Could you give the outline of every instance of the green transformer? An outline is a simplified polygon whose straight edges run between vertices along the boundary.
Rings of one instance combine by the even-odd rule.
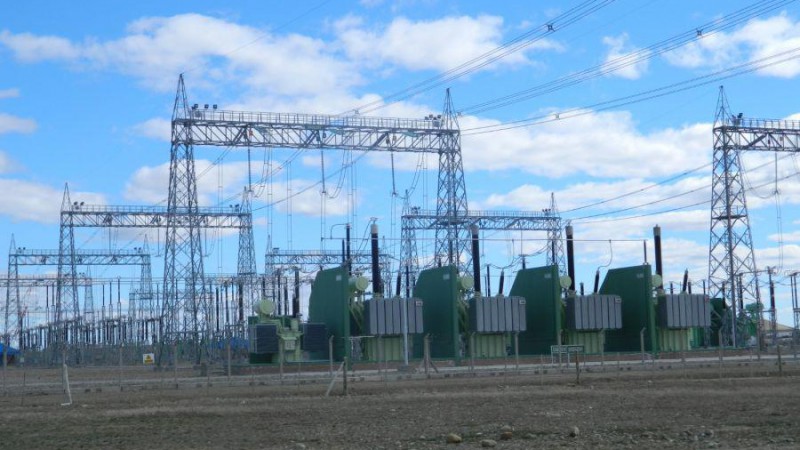
[[[328,337],[333,337],[333,356],[335,360],[341,361],[345,357],[352,358],[351,336],[360,336],[363,323],[363,306],[357,300],[357,294],[364,291],[369,283],[365,278],[358,276],[350,276],[346,267],[340,267],[318,271],[312,286],[309,302],[309,322],[325,324]],[[312,353],[311,358],[323,359],[329,356],[323,352]]]
[[[519,333],[519,352],[526,355],[550,353],[550,346],[561,344],[562,322],[562,302],[560,296],[559,271],[556,265],[524,269],[518,271],[509,295],[523,297],[526,301],[526,318],[527,330]]]
[[[629,267],[612,269],[608,271],[600,289],[600,294],[611,294],[618,295],[622,301],[622,328],[614,331],[607,331],[605,335],[605,343],[607,351],[629,352],[640,351],[640,337],[643,332],[645,351],[659,352],[658,343],[658,331],[656,327],[656,311],[653,290],[652,274],[650,264]]]
[[[423,322],[425,326],[425,331],[430,337],[430,357],[435,358],[453,358],[458,362],[464,355],[464,346],[462,340],[462,332],[466,327],[466,305],[462,298],[460,287],[461,278],[455,265],[421,270],[414,289],[413,296],[423,301]],[[422,357],[423,347],[422,336],[416,335],[414,344],[415,356]]]

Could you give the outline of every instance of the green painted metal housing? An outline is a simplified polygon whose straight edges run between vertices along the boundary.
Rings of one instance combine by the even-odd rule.
[[[469,340],[470,350],[470,356],[476,358],[497,358],[506,356],[510,338],[508,334],[478,334],[476,333],[471,335]]]
[[[389,336],[376,337],[368,340],[364,343],[366,358],[372,361],[404,361],[404,349],[403,336],[397,336],[393,335]],[[409,335],[409,346],[411,346],[413,341],[413,335]]]
[[[327,327],[328,337],[334,336],[333,345],[334,359],[341,361],[345,356],[350,357],[351,349],[349,343],[352,328],[351,301],[348,270],[344,267],[323,270],[318,272],[312,285],[309,303],[309,322],[322,323]],[[327,358],[328,354],[312,354],[311,358],[320,359]]]
[[[461,326],[461,318],[463,307],[458,285],[459,275],[456,266],[445,266],[421,271],[413,292],[413,296],[423,300],[423,322],[425,326],[425,332],[430,335],[430,357],[435,358],[454,358],[458,361],[462,357]],[[423,336],[415,335],[414,340],[415,357],[421,357],[423,349]]]
[[[561,291],[558,266],[552,265],[520,270],[517,274],[510,292],[510,296],[520,296],[526,299],[526,311],[527,331],[519,333],[519,354],[550,354],[550,345],[557,345],[562,331],[562,304],[560,296]]]
[[[571,345],[582,345],[586,354],[599,354],[605,352],[605,335],[606,331],[587,331],[567,330],[566,335],[566,344]]]
[[[640,332],[644,328],[644,346],[646,351],[658,351],[658,344],[656,324],[656,311],[653,294],[651,265],[641,265],[629,267],[612,269],[608,271],[600,289],[600,294],[614,294],[620,296],[622,300],[622,330],[606,331],[606,350],[611,351],[640,351]]]
[[[275,325],[280,340],[278,353],[267,353],[263,354],[249,353],[249,362],[252,364],[260,364],[275,363],[280,361],[279,357],[282,355],[285,362],[296,362],[302,360],[302,356],[301,339],[303,335],[299,328],[299,320],[290,316],[248,316],[248,326],[261,325]],[[251,340],[250,344],[252,349],[253,343]]]
[[[677,329],[670,329],[659,327],[658,330],[658,346],[660,351],[667,352],[672,352],[687,351],[692,348],[693,328]]]

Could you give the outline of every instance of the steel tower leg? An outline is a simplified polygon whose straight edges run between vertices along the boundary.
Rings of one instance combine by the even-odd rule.
[[[237,269],[237,275],[240,281],[243,291],[242,298],[245,307],[249,312],[259,299],[259,289],[255,256],[255,248],[252,221],[252,208],[251,201],[252,191],[246,188],[243,193],[242,200],[240,207],[241,211],[247,213],[242,219],[239,231],[239,247]],[[239,337],[244,337],[244,324],[239,322],[238,327]]]
[[[551,199],[549,209],[549,214],[552,218],[549,225],[547,233],[548,244],[547,253],[547,262],[552,265],[557,265],[561,274],[566,274],[567,270],[564,255],[564,241],[562,237],[562,228],[554,193],[551,193]]]
[[[734,117],[730,112],[724,91],[721,87],[714,127],[714,144],[710,230],[709,272],[710,294],[712,298],[720,296],[723,281],[727,286],[738,286],[737,277],[742,274],[741,289],[753,299],[758,299],[758,280],[751,233],[741,169],[740,151],[736,149],[736,130],[738,117]],[[733,314],[738,317],[739,313],[735,300],[731,302]],[[737,330],[731,330],[733,345],[741,345],[736,340]]]
[[[173,346],[165,345],[183,341],[191,346],[196,364],[204,357],[209,327],[208,301],[205,290],[202,251],[201,228],[197,195],[193,146],[189,143],[190,125],[178,125],[174,120],[179,117],[188,117],[189,111],[182,75],[179,80],[173,114],[172,139],[170,163],[165,252],[163,316],[164,320],[164,335],[161,340],[159,364],[165,351]],[[189,213],[182,221],[177,213]],[[173,362],[177,364],[177,355],[173,355]]]
[[[435,256],[444,263],[456,265],[461,268],[468,267],[470,261],[461,261],[461,255],[469,255],[469,233],[468,226],[462,218],[467,215],[467,201],[464,174],[461,151],[460,133],[442,135],[442,147],[439,156],[439,164],[437,202],[437,214],[445,223],[444,227],[437,228],[436,235]],[[443,114],[441,118],[441,126],[448,128],[458,128],[458,123],[449,89],[447,88]]]
[[[55,342],[52,362],[57,362],[60,357],[66,358],[69,347],[69,328],[67,324],[71,321],[78,325],[80,321],[80,313],[75,256],[75,248],[73,218],[70,213],[73,209],[77,209],[81,206],[71,203],[68,186],[65,186],[60,215],[60,232],[55,311]]]
[[[8,261],[8,270],[5,308],[3,344],[10,347],[12,337],[15,330],[18,338],[18,347],[20,351],[24,351],[23,338],[23,313],[21,309],[19,286],[19,275],[17,262],[15,258],[10,257]],[[9,250],[9,254],[13,253],[16,247],[14,236],[12,234]],[[12,324],[12,316],[16,318],[16,323]],[[14,330],[15,326],[18,329]]]

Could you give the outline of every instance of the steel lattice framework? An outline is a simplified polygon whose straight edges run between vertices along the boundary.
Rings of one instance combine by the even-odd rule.
[[[269,268],[280,267],[318,266],[336,266],[344,263],[342,252],[319,250],[295,250],[291,251],[281,250],[276,248],[266,254],[266,261],[267,271],[274,270]],[[351,255],[351,264],[355,267],[369,267],[371,261],[371,257],[369,253],[357,252]],[[388,255],[383,254],[379,257],[383,260],[387,259]]]
[[[160,314],[164,326],[162,344],[188,335],[199,348],[201,339],[205,339],[209,333],[207,325],[209,293],[205,292],[206,287],[202,270],[202,254],[200,246],[200,230],[205,229],[234,229],[251,236],[244,241],[250,243],[244,254],[253,254],[252,239],[252,213],[247,195],[242,203],[234,207],[164,206],[136,206],[88,205],[70,200],[69,191],[66,187],[61,211],[56,298],[56,324],[81,316],[78,301],[76,259],[70,255],[76,255],[74,228],[167,228],[165,249],[164,294]],[[137,292],[136,296],[140,300],[152,295],[145,292]],[[184,160],[181,166],[194,165],[193,158],[190,165]],[[188,254],[196,255],[190,260],[185,259]],[[240,269],[249,265],[239,262]],[[190,245],[189,237],[197,241]]]
[[[728,293],[736,317],[736,292],[760,302],[758,271],[753,250],[753,244],[747,206],[740,153],[747,151],[776,152],[797,152],[800,148],[800,121],[743,118],[742,114],[732,115],[723,89],[721,87],[713,131],[714,141],[709,258],[709,292],[712,297],[721,297],[723,291]]]
[[[458,217],[458,229],[468,229],[475,224],[480,230],[521,231],[542,231],[547,232],[548,240],[548,263],[558,265],[561,271],[565,266],[564,261],[563,246],[560,241],[562,221],[555,208],[553,202],[550,207],[539,212],[509,211],[488,211],[472,210]],[[403,251],[401,266],[407,267],[411,275],[415,276],[419,269],[418,252],[416,245],[416,231],[425,230],[445,230],[453,227],[448,218],[440,216],[437,211],[422,210],[418,208],[409,208],[402,216],[401,221],[402,253]],[[403,286],[414,285],[413,280],[408,280],[404,277]]]
[[[237,272],[242,291],[242,297],[245,304],[251,307],[258,301],[258,276],[256,266],[255,248],[252,223],[252,214],[248,214],[242,217],[239,229],[239,247]],[[246,188],[243,193],[242,201],[240,208],[245,211],[252,211],[251,203],[252,191]]]
[[[77,249],[64,256],[61,251],[53,249],[28,249],[24,247],[17,247],[12,236],[8,257],[8,287],[6,291],[5,313],[5,323],[6,335],[10,334],[12,329],[16,332],[20,348],[23,349],[22,340],[24,313],[20,295],[20,287],[30,284],[30,277],[20,277],[19,266],[65,266],[69,267],[86,266],[111,266],[134,265],[141,266],[141,276],[140,285],[137,295],[138,301],[144,302],[145,310],[152,312],[152,291],[151,258],[146,241],[143,247],[130,250],[123,249],[115,250],[103,250]],[[82,277],[75,273],[69,273],[66,280],[60,275],[53,280],[57,286],[69,286],[75,289],[74,303],[69,314],[63,314],[56,302],[56,326],[60,320],[78,323],[91,321],[91,318],[86,318],[78,306],[77,288]],[[32,279],[41,281],[45,280],[40,276]],[[83,312],[89,313],[85,306]],[[14,316],[14,320],[9,316]]]
[[[312,272],[327,267],[339,266],[346,263],[345,258],[341,252],[321,250],[281,250],[275,247],[265,254],[265,282],[272,282],[281,270],[299,268],[303,273]],[[349,263],[354,272],[370,273],[371,254],[362,252],[351,253]],[[382,276],[388,282],[391,268],[389,254],[380,254],[379,258]],[[266,290],[269,292],[268,296],[275,296],[280,294],[273,291],[272,286],[266,286]]]
[[[460,261],[460,255],[467,253],[468,244],[467,230],[461,228],[459,217],[466,214],[467,203],[462,160],[460,131],[448,89],[443,114],[420,119],[382,118],[378,117],[251,112],[240,112],[198,108],[197,104],[187,109],[177,108],[173,124],[173,146],[186,146],[264,147],[327,150],[374,151],[409,153],[433,153],[439,156],[437,211],[439,216],[449,218],[447,226],[437,229],[436,253],[442,259],[454,263]]]

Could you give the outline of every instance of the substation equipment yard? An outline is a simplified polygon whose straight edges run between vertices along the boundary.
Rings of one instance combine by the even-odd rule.
[[[790,343],[781,346],[775,330],[774,288],[771,300],[771,329],[753,328],[744,308],[745,295],[761,302],[750,241],[737,238],[751,233],[738,198],[712,201],[712,243],[708,284],[664,287],[660,227],[653,228],[655,263],[608,269],[601,282],[599,270],[590,289],[576,283],[573,227],[563,222],[554,205],[536,212],[470,211],[467,207],[458,123],[448,94],[443,114],[422,120],[221,111],[189,105],[181,76],[173,120],[168,206],[95,206],[72,201],[65,190],[57,250],[29,250],[12,242],[6,284],[2,416],[9,431],[0,448],[440,448],[460,439],[462,447],[679,448],[796,448],[799,436],[797,400],[797,322]],[[267,250],[264,274],[256,270],[251,191],[246,187],[236,208],[198,207],[193,147],[211,146],[434,153],[439,159],[437,210],[404,207],[400,256],[380,251],[379,223],[373,222],[367,240],[351,239],[349,223],[341,252]],[[714,183],[734,190],[739,150],[796,151],[800,127],[796,123],[745,119],[730,114],[722,93],[715,129]],[[506,295],[504,273],[493,295],[481,260],[481,230],[547,233],[546,264],[528,268],[524,259]],[[133,250],[76,250],[75,231],[84,228],[163,229],[165,240],[163,282],[154,287],[148,243]],[[236,274],[205,273],[201,231],[233,229],[240,235]],[[92,278],[88,266],[131,265],[140,268],[140,277],[128,287],[124,312],[120,282]],[[30,321],[22,290],[46,288],[46,320]],[[302,272],[314,266],[305,318],[301,314]],[[37,279],[25,275],[24,266],[57,266],[57,276]],[[433,254],[418,255],[417,235],[435,233]],[[102,307],[97,309],[93,291],[102,285]],[[713,245],[715,236],[720,242],[741,242],[739,247]],[[757,345],[744,347],[751,334]]]

